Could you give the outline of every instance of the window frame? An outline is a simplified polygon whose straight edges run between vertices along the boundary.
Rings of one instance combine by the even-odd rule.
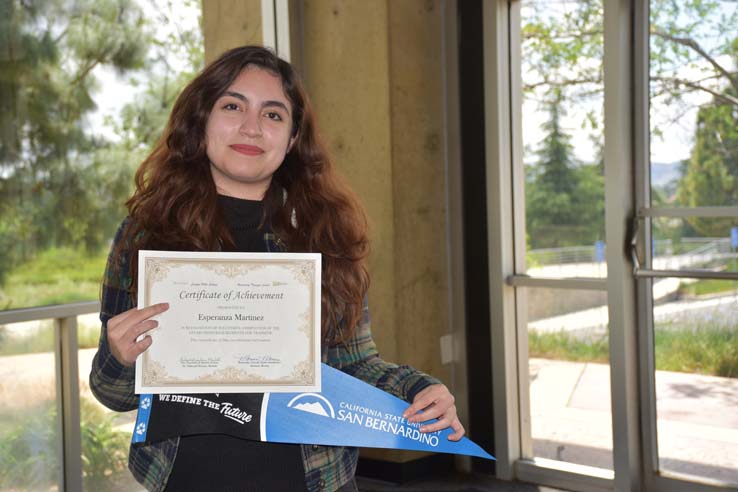
[[[522,83],[520,73],[520,0],[500,0],[484,3],[484,34],[486,157],[488,211],[490,304],[495,414],[494,427],[498,477],[532,482],[579,491],[716,491],[738,490],[658,472],[653,341],[651,278],[636,276],[629,246],[638,210],[650,203],[649,162],[649,2],[630,0],[608,0],[604,2],[605,182],[605,227],[608,244],[624,246],[606,248],[607,278],[542,279],[525,275],[525,210],[521,115]],[[606,290],[608,298],[614,469],[610,471],[546,459],[532,458],[528,370],[527,325],[525,306],[525,287],[537,287]],[[643,244],[650,244],[650,231],[642,230]]]

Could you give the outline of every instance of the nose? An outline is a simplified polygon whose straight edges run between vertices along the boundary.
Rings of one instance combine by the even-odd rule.
[[[259,117],[258,112],[252,111],[246,111],[243,116],[241,124],[239,128],[239,133],[251,137],[255,137],[260,136],[262,131],[261,127],[261,123]]]

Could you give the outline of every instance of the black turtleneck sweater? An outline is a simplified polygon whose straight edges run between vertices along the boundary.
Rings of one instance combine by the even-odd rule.
[[[270,232],[268,223],[264,225],[262,229],[258,229],[262,221],[263,208],[262,201],[248,200],[219,195],[218,200],[219,207],[220,207],[225,221],[228,226],[236,246],[235,250],[241,252],[266,252],[263,236],[264,232]]]
[[[181,437],[172,472],[167,482],[166,492],[209,491],[259,492],[266,491],[306,491],[305,478],[300,445],[272,443],[245,440],[222,434],[204,434]],[[268,230],[268,224],[259,230],[263,211],[262,202],[234,198],[220,195],[218,201],[235,243],[237,252],[266,252],[266,246],[263,236]]]

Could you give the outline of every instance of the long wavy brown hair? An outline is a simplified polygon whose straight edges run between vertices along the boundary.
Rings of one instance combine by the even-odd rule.
[[[135,175],[135,193],[126,203],[130,218],[113,253],[114,258],[129,257],[132,281],[129,289],[135,297],[137,254],[140,249],[211,251],[234,249],[235,245],[219,205],[206,151],[206,124],[215,103],[246,67],[257,67],[267,70],[281,78],[284,92],[293,106],[292,127],[295,143],[274,175],[264,198],[264,223],[269,223],[280,244],[291,252],[317,252],[322,254],[322,337],[328,343],[339,343],[349,338],[362,315],[363,300],[370,282],[365,262],[368,252],[367,226],[365,216],[353,192],[337,174],[326,150],[317,134],[314,114],[301,82],[291,65],[267,49],[255,46],[245,46],[230,50],[208,65],[180,94],[176,101],[163,134],[151,153],[141,164]]]

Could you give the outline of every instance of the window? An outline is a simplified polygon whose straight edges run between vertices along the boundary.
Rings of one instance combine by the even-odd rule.
[[[43,9],[32,3],[14,0],[8,3],[10,22],[3,23],[4,39],[11,39],[0,48],[4,77],[0,87],[2,92],[0,114],[0,249],[0,308],[7,310],[97,299],[106,257],[114,232],[125,214],[124,202],[131,193],[133,173],[159,135],[181,86],[203,64],[203,43],[199,25],[200,3],[190,0],[183,6],[160,0],[108,0],[97,2],[62,0],[44,3]]]
[[[3,381],[0,410],[0,490],[139,490],[126,466],[133,413],[119,414],[103,408],[88,391],[87,380],[101,330],[96,305],[110,242],[126,212],[123,204],[132,191],[133,173],[160,134],[173,103],[181,88],[204,63],[200,2],[189,0],[175,3],[164,0],[55,0],[41,3],[12,0],[3,5],[2,39],[0,49],[0,249],[0,377]]]
[[[738,486],[736,465],[723,459],[733,453],[736,424],[729,406],[737,394],[734,350],[738,330],[727,313],[734,312],[738,238],[738,208],[735,195],[738,64],[735,52],[738,5],[729,1],[674,2],[665,0],[636,1],[517,0],[484,3],[488,197],[493,197],[489,235],[496,249],[489,256],[492,299],[492,349],[498,474],[575,490],[715,491]],[[588,426],[597,415],[609,416],[598,432]],[[593,396],[587,401],[578,397],[586,390]]]

